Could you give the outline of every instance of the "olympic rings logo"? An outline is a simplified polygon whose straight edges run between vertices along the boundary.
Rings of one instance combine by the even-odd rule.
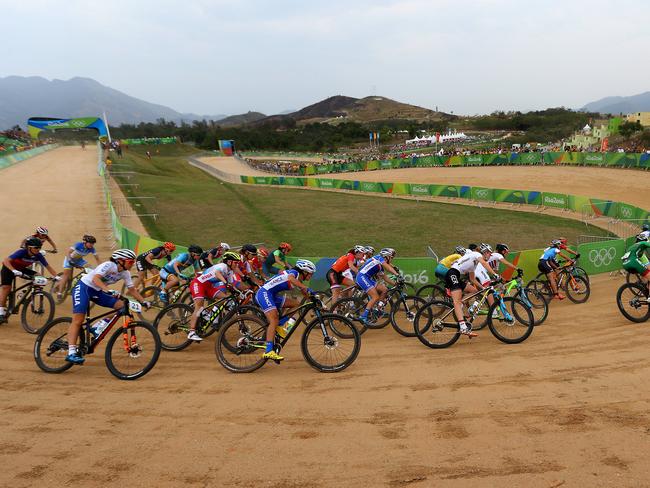
[[[628,219],[632,217],[632,209],[626,206],[622,206],[621,209],[621,213],[624,218],[628,218]]]
[[[617,253],[615,247],[608,247],[610,248],[592,249],[589,253],[589,261],[597,268],[611,264]]]
[[[488,190],[486,189],[475,190],[475,194],[477,198],[487,198],[488,196]]]

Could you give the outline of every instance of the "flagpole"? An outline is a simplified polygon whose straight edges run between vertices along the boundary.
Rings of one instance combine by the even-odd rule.
[[[103,117],[105,124],[107,132],[108,138],[108,142],[111,143],[112,141],[110,133],[109,126],[107,120],[106,112],[104,111],[103,113]]]

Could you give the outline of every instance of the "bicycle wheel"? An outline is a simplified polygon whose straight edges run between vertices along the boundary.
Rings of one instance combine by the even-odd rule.
[[[334,314],[323,314],[320,319],[316,318],[307,325],[303,333],[301,341],[301,348],[304,358],[309,365],[321,372],[338,372],[344,370],[353,363],[358,356],[361,344],[361,338],[353,323],[344,317]],[[350,336],[346,339],[339,333],[343,330],[347,332],[343,335]]]
[[[530,307],[533,314],[535,326],[539,326],[545,321],[548,316],[548,303],[544,295],[538,291],[531,288],[525,288],[518,290],[514,297],[521,300]]]
[[[587,301],[590,295],[590,286],[588,281],[579,276],[568,277],[563,287],[568,298],[575,303],[583,303]]]
[[[131,321],[126,327],[118,326],[107,343],[105,354],[106,365],[111,373],[116,377],[123,380],[133,380],[142,377],[152,369],[158,360],[161,350],[161,341],[157,330],[149,322]]]
[[[547,280],[532,280],[526,285],[526,289],[527,288],[533,289],[542,294],[545,299],[549,302],[553,297],[553,293]]]
[[[486,299],[476,313],[474,318],[472,322],[472,330],[480,330],[484,328],[488,325],[489,303]],[[463,302],[465,306],[468,307],[471,305],[467,302]],[[451,305],[453,306],[453,301]]]
[[[60,373],[67,370],[74,365],[64,359],[68,353],[68,340],[67,335],[72,319],[68,317],[63,317],[52,321],[42,328],[35,341],[34,346],[34,356],[36,363],[40,369],[48,373]]]
[[[417,296],[430,300],[444,300],[446,296],[445,290],[442,286],[435,284],[428,284],[419,288],[416,293]]]
[[[368,322],[364,325],[370,329],[382,329],[390,323],[391,312],[394,304],[394,297],[389,296],[380,301],[384,303],[380,306],[378,301],[368,315]],[[369,299],[370,298],[366,295],[363,300],[364,309]]]
[[[534,318],[530,308],[522,301],[513,297],[505,297],[502,299],[505,310],[501,307],[500,301],[496,301],[490,306],[488,318],[488,326],[493,335],[499,340],[505,343],[510,344],[520,343],[527,339],[532,332],[534,325]]]
[[[160,335],[161,345],[163,349],[171,351],[179,351],[184,349],[189,346],[192,341],[187,338],[190,328],[190,322],[191,316],[194,310],[191,306],[181,303],[177,303],[168,306],[161,310],[154,320],[154,326]]]
[[[49,322],[53,319],[55,310],[55,303],[53,298],[48,292],[41,290],[31,292],[31,296],[24,302],[21,312],[21,325],[25,331],[32,334],[36,334]]]
[[[361,297],[349,297],[347,298],[343,298],[334,303],[331,308],[331,312],[344,317],[353,323],[355,328],[360,336],[368,329],[360,319],[361,314],[365,308],[365,303]],[[353,336],[345,336],[350,332],[345,328],[340,331],[333,329],[339,336],[346,339],[349,339]],[[335,323],[333,327],[337,327]]]
[[[650,309],[649,292],[646,286],[636,283],[626,283],[619,288],[616,296],[617,306],[625,318],[636,323],[642,323],[646,321],[650,318]]]
[[[231,372],[240,373],[252,372],[260,368],[267,360],[262,357],[266,344],[266,331],[269,323],[254,315],[239,315],[234,317],[221,326],[219,333],[215,342],[215,351],[217,359],[222,366]]]
[[[574,266],[574,276],[579,276],[583,278],[588,282],[590,282],[590,279],[588,273],[581,267],[576,266],[575,268]]]
[[[460,337],[460,333],[458,324],[454,315],[453,306],[445,301],[434,300],[429,302],[418,310],[415,317],[414,322],[415,331],[418,338],[425,346],[436,349],[449,347],[455,343]]]
[[[626,277],[625,275],[626,283],[642,283],[642,281],[641,276],[637,273],[632,273],[626,272]]]
[[[158,315],[165,306],[159,296],[160,288],[156,286],[149,286],[144,288],[141,292],[142,297],[152,305],[149,310],[142,309],[138,316],[139,319],[147,322],[154,323]]]
[[[425,299],[417,296],[408,296],[404,298],[399,298],[392,308],[390,317],[393,328],[400,334],[406,337],[415,337],[416,335],[414,324],[415,316],[418,309],[424,306],[427,302]]]

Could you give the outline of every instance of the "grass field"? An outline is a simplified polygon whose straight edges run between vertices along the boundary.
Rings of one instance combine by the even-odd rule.
[[[264,242],[271,247],[281,241],[290,241],[294,246],[294,255],[311,256],[335,256],[356,243],[369,243],[377,248],[385,246],[396,247],[399,256],[423,256],[427,245],[443,253],[450,251],[457,245],[472,242],[507,242],[513,250],[544,247],[552,237],[562,235],[574,243],[579,234],[606,235],[606,231],[571,220],[531,213],[448,204],[326,192],[237,185],[224,183],[189,165],[184,158],[197,150],[183,145],[167,146],[131,147],[117,163],[130,165],[119,170],[132,170],[138,173],[131,181],[140,184],[136,189],[127,188],[128,195],[155,196],[157,200],[143,200],[138,213],[159,213],[158,220],[144,219],[143,223],[152,237],[184,244],[195,243],[207,247],[221,241],[236,245],[248,242]],[[147,160],[144,154],[147,149],[152,152],[152,160]]]

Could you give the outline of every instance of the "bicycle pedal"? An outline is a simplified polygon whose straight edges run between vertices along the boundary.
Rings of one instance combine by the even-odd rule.
[[[274,360],[272,361],[279,365],[281,364],[281,361],[279,360]]]

